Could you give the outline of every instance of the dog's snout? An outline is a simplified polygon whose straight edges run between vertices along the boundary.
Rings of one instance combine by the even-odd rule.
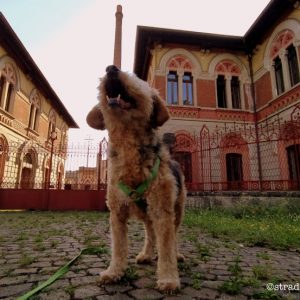
[[[118,67],[114,65],[109,65],[106,69],[106,73],[109,74],[111,74],[116,73],[120,71]]]

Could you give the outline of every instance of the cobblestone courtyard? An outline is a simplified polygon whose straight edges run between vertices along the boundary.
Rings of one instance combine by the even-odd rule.
[[[99,246],[103,248],[103,254],[95,255],[84,255],[72,266],[70,271],[52,285],[31,299],[125,299],[251,299],[255,298],[262,299],[300,299],[299,291],[291,293],[284,291],[277,293],[267,290],[266,283],[270,282],[288,284],[296,284],[300,282],[300,260],[299,253],[295,250],[288,251],[276,250],[260,247],[246,247],[233,241],[217,239],[203,233],[199,230],[182,226],[180,234],[180,244],[181,252],[185,254],[186,261],[179,264],[181,283],[181,290],[173,295],[164,295],[155,289],[155,277],[156,261],[148,266],[135,264],[135,257],[142,247],[144,234],[142,224],[132,221],[129,225],[129,268],[124,279],[118,284],[102,286],[98,283],[100,271],[104,270],[108,264],[110,259],[109,247],[110,243],[108,214],[80,212],[72,213],[26,212],[11,213],[1,212],[0,217],[0,299],[16,299],[47,279],[59,268],[79,253],[81,249],[90,246]]]

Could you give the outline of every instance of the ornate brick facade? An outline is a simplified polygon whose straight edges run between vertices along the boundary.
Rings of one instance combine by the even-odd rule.
[[[48,185],[62,187],[64,173],[65,153],[67,142],[67,132],[70,127],[78,127],[34,62],[2,14],[0,13],[0,126],[0,188],[43,188],[48,180]],[[52,151],[52,143],[55,143],[55,151]],[[55,159],[50,166],[53,155]],[[54,131],[56,136],[51,138]],[[49,170],[53,169],[50,175]],[[16,155],[7,155],[12,153]]]
[[[149,78],[146,71],[150,69],[155,78],[148,82],[158,89],[167,102],[172,119],[162,129],[162,133],[173,133],[177,140],[186,141],[176,151],[175,155],[182,165],[189,182],[200,184],[205,190],[205,181],[210,182],[209,187],[211,189],[227,181],[253,182],[252,188],[295,186],[281,183],[280,180],[296,180],[296,188],[300,190],[300,134],[293,138],[284,138],[278,131],[269,137],[275,143],[268,144],[263,137],[269,135],[270,123],[279,122],[281,130],[288,132],[290,127],[281,125],[290,121],[294,110],[298,110],[300,103],[300,53],[299,49],[300,39],[300,10],[296,4],[273,0],[251,27],[244,37],[237,37],[146,27],[138,27],[134,71],[143,79]],[[215,148],[209,143],[210,153],[206,153],[200,145],[203,141],[202,135],[206,132],[211,137],[217,135],[221,128],[226,131],[230,127],[234,134],[222,134],[224,140],[219,140]],[[241,134],[241,127],[251,127],[250,132]],[[230,173],[229,168],[231,162],[236,169],[236,173]],[[148,53],[144,53],[146,45],[151,59],[144,60]],[[274,168],[271,175],[266,175],[271,164]],[[267,180],[268,176],[279,182],[272,184]],[[293,121],[293,126],[299,126],[298,119]],[[250,185],[244,183],[236,186],[241,188]],[[189,146],[198,143],[198,147],[194,148]],[[272,148],[273,156],[267,155]],[[211,174],[206,179],[204,172]],[[213,169],[215,164],[221,166]],[[263,184],[264,179],[268,182]]]

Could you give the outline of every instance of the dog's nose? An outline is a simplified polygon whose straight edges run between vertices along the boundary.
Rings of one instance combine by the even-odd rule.
[[[106,68],[106,73],[109,74],[116,73],[120,71],[119,68],[114,65],[111,65]]]

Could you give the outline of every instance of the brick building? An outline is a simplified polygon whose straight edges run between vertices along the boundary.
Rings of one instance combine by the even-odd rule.
[[[67,143],[68,129],[78,127],[72,117],[68,112],[59,98],[33,60],[3,15],[0,12],[0,133],[0,188],[42,188],[47,184],[59,188],[63,186],[64,174],[65,152]]]
[[[206,190],[241,189],[250,190],[262,189],[271,190],[300,189],[300,91],[299,76],[300,54],[300,16],[299,1],[272,0],[244,36],[232,36],[140,26],[137,29],[134,68],[134,72],[141,78],[148,81],[152,87],[157,88],[169,107],[171,118],[162,129],[164,133],[174,133],[176,142],[172,146],[174,156],[180,161],[185,173],[185,177],[191,188]]]

